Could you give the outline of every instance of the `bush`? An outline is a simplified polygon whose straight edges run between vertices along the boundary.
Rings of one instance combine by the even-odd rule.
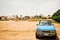
[[[60,8],[58,11],[54,13],[52,17],[55,21],[60,22]]]
[[[53,17],[54,20],[58,22],[60,22],[60,16],[57,16]]]

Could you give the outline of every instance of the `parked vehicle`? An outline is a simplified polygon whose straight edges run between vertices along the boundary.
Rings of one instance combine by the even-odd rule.
[[[56,39],[56,29],[52,23],[52,21],[50,20],[43,20],[39,21],[39,24],[37,24],[36,35],[37,40],[38,39],[43,38],[51,38]]]

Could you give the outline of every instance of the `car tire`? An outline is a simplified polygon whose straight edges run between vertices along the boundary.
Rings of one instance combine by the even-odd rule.
[[[56,36],[55,37],[54,35],[53,40],[56,40]]]
[[[38,36],[36,32],[36,39],[39,39],[39,34]]]

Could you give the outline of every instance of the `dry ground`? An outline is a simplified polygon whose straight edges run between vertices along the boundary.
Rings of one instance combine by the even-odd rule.
[[[38,40],[35,38],[35,34],[36,30],[35,32],[36,28],[36,24],[38,23],[38,21],[36,22],[24,21],[17,21],[19,22],[13,21],[0,21],[0,40]],[[58,39],[56,40],[59,40],[60,38],[60,24],[58,24],[54,23],[55,26],[57,31]]]

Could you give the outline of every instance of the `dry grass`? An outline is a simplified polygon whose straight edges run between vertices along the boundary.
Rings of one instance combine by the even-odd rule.
[[[0,21],[0,40],[38,40],[35,38],[35,34],[36,30],[35,32],[36,28],[36,24],[39,22],[37,21],[38,22],[34,21],[30,22],[31,21],[16,21],[18,22],[14,21]],[[58,36],[60,39],[60,24],[58,24],[54,23],[55,27],[56,26]]]

